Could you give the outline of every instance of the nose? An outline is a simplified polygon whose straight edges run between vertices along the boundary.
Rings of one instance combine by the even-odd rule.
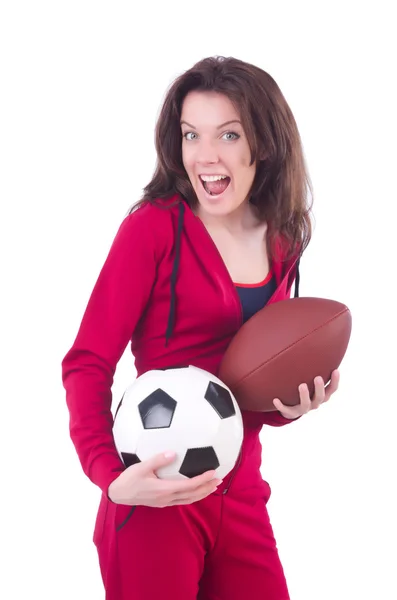
[[[219,155],[218,150],[215,143],[210,140],[202,140],[196,145],[196,162],[200,164],[213,164],[219,162]]]

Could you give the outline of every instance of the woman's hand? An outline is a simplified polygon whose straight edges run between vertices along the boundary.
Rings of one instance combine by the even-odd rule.
[[[287,419],[295,419],[307,413],[311,410],[319,408],[320,405],[328,401],[332,394],[337,391],[339,384],[340,374],[338,370],[334,370],[329,383],[326,387],[322,378],[317,376],[314,380],[315,390],[313,398],[310,398],[308,387],[305,383],[299,386],[300,404],[293,406],[289,406],[285,405],[277,398],[272,401],[276,409]]]
[[[201,475],[192,478],[181,480],[167,480],[158,478],[155,472],[160,468],[175,460],[175,453],[165,453],[157,455],[150,459],[129,467],[118,476],[110,485],[108,489],[108,497],[113,503],[134,506],[143,505],[153,507],[162,507],[185,504],[189,504],[199,501],[215,491],[222,480],[215,479],[215,471],[209,471]]]

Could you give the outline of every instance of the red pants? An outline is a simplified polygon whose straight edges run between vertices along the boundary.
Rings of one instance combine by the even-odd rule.
[[[108,600],[290,600],[287,587],[266,507],[266,499],[257,495],[253,497],[224,495],[217,492],[201,501],[191,505],[170,507],[159,509],[139,506],[123,526],[123,523],[130,512],[130,507],[113,504],[102,498],[93,540],[97,545],[101,571]]]

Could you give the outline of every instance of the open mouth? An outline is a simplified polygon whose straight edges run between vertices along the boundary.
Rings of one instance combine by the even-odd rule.
[[[201,175],[199,178],[204,188],[205,192],[209,195],[214,197],[222,195],[226,190],[229,186],[231,179],[227,176],[220,178],[216,179],[213,177],[208,181],[204,181]]]

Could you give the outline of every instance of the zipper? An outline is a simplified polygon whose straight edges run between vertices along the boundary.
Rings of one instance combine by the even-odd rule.
[[[241,327],[243,320],[243,311],[239,295],[237,291],[229,273],[219,252],[217,251],[226,272],[233,289],[234,296],[239,306],[239,327]],[[243,446],[242,446],[235,466],[233,470],[232,474],[227,485],[223,490],[222,495],[226,495],[228,492],[233,482],[237,472],[241,464],[242,460]],[[288,277],[296,263],[295,260],[284,276],[268,301],[267,304],[270,304],[272,299],[275,297],[279,289],[287,277]],[[216,246],[208,232],[207,234],[214,246],[216,250],[217,250]]]
[[[243,325],[243,310],[240,298],[230,274],[222,257],[214,241],[205,226],[199,218],[195,217],[199,223],[214,251],[228,281],[235,301],[238,306],[238,316],[237,331]],[[242,452],[243,446],[242,446],[235,466],[230,479],[227,485],[222,492],[222,495],[226,495],[228,492],[233,482],[242,460]],[[267,304],[270,304],[285,280],[289,275],[296,263],[295,259],[286,272],[277,286]]]
[[[235,302],[238,308],[237,312],[237,330],[239,330],[243,323],[243,309],[240,298],[230,274],[222,257],[214,241],[205,227],[203,223],[201,223],[202,227],[204,230],[218,257],[220,263],[225,273],[227,279],[228,279]],[[237,471],[241,465],[243,448],[243,441],[238,457],[231,476],[227,485],[222,492],[222,495],[226,495],[230,488],[236,475]]]
[[[222,493],[222,495],[226,495],[228,492],[236,475],[238,469],[241,463],[242,459],[242,447],[241,449],[235,467],[234,467],[232,475],[227,485],[224,489]]]

